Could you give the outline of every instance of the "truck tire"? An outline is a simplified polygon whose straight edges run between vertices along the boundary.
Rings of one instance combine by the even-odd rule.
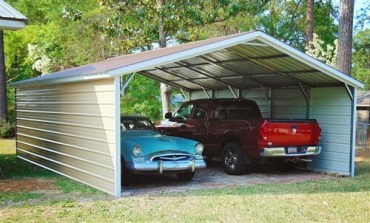
[[[195,173],[193,172],[185,172],[183,173],[178,173],[176,174],[177,178],[181,181],[191,181],[193,178]]]
[[[227,143],[223,150],[222,161],[225,172],[232,175],[240,175],[244,173],[246,168],[244,161],[244,158],[243,153],[239,144],[235,143]]]

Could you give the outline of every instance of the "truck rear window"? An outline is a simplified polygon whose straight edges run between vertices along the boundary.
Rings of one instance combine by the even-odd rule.
[[[216,119],[225,119],[229,120],[255,118],[260,118],[261,116],[259,109],[255,103],[246,102],[244,101],[221,101],[216,107],[214,115]]]

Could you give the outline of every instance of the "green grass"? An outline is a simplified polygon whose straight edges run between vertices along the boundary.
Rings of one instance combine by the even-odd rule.
[[[356,177],[335,177],[331,179],[306,181],[297,183],[277,184],[263,184],[234,188],[199,190],[186,191],[179,193],[165,193],[154,195],[126,197],[117,199],[94,192],[83,186],[75,186],[73,181],[60,177],[47,177],[53,179],[59,188],[65,188],[62,193],[64,199],[51,196],[27,198],[33,202],[30,202],[19,201],[14,199],[12,204],[3,205],[0,209],[1,222],[135,222],[367,222],[370,217],[370,159],[369,156],[360,158],[356,165]],[[84,197],[83,194],[90,194]],[[12,199],[8,197],[4,199]]]

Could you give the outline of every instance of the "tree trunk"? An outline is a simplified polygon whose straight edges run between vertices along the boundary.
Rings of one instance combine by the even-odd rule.
[[[7,121],[8,117],[7,104],[7,98],[6,79],[5,66],[4,47],[3,34],[3,30],[0,30],[0,119]]]
[[[160,86],[161,95],[162,103],[162,114],[164,118],[165,113],[170,112],[171,106],[171,87],[168,85],[164,83],[161,83]],[[161,48],[165,48],[166,46],[166,36],[165,32],[164,27],[162,16],[163,15],[159,14],[158,24],[159,44],[159,45]],[[163,0],[157,0],[157,4],[159,9],[161,9],[163,5]]]
[[[314,23],[314,0],[307,0],[306,18],[306,46],[309,47],[309,43],[313,41]]]
[[[354,0],[341,0],[340,3],[339,29],[338,36],[338,52],[337,69],[350,76],[351,76],[351,70],[352,48],[352,38],[353,20],[354,4]]]

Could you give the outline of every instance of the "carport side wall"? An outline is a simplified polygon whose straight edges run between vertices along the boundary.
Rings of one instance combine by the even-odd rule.
[[[331,88],[315,88],[311,89],[311,93],[310,118],[316,118],[322,129],[322,137],[321,141],[322,151],[320,155],[314,158],[312,163],[309,163],[308,168],[315,170],[345,175],[351,175],[352,143],[352,113],[353,108],[351,98],[344,87],[333,87]]]
[[[256,101],[261,111],[263,117],[265,118],[269,118],[270,116],[270,107],[271,107],[269,98],[268,97],[270,93],[269,89],[266,89],[266,92],[261,89],[254,89],[252,90],[242,90],[241,94],[243,98]],[[214,94],[214,98],[234,98],[234,97],[230,90],[222,90],[220,91],[215,91]],[[203,91],[195,91],[191,92],[191,99],[193,100],[197,99],[208,98],[208,95]],[[234,94],[239,95],[239,93],[236,89]],[[213,92],[209,91],[208,92],[208,93],[211,97],[212,93]]]
[[[50,85],[28,88],[18,88],[16,97],[17,123],[17,157],[55,172],[115,195],[115,152],[116,148],[115,141],[115,103],[114,80],[112,78],[92,81],[54,85]]]
[[[271,118],[297,119],[307,119],[307,102],[300,88],[288,88],[286,89],[272,89],[271,112]],[[306,92],[309,96],[309,90],[305,89]]]

